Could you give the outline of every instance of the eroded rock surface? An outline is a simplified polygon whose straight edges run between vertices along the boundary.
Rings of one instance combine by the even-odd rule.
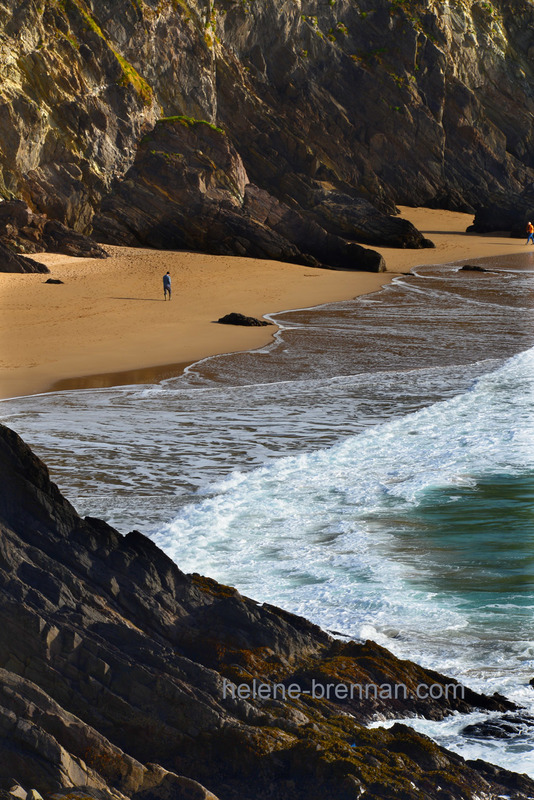
[[[170,799],[227,800],[305,800],[393,797],[507,797],[524,800],[534,793],[533,781],[480,762],[469,764],[401,724],[387,730],[367,729],[362,723],[377,711],[386,716],[413,713],[439,718],[452,709],[467,711],[475,706],[504,712],[514,707],[502,697],[487,697],[467,691],[464,698],[449,695],[447,700],[418,699],[413,691],[418,683],[451,685],[451,680],[394,657],[375,643],[338,642],[304,619],[242,596],[234,589],[198,575],[186,575],[146,537],[134,531],[123,537],[101,520],[80,517],[49,478],[46,468],[14,432],[0,425],[0,787],[7,791],[14,783],[48,797],[154,800]],[[252,680],[308,688],[311,681],[384,685],[406,684],[408,699],[386,700],[383,696],[355,699],[251,696]]]
[[[483,205],[476,213],[473,224],[468,230],[480,233],[484,233],[496,231],[509,231],[514,238],[527,238],[526,227],[529,221],[534,222],[534,185],[519,195],[499,195],[493,198],[491,202]]]

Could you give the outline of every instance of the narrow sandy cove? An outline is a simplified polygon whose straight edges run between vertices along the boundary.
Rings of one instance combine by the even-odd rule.
[[[79,259],[47,253],[36,257],[49,266],[52,276],[0,274],[0,364],[1,368],[0,397],[10,397],[47,391],[56,386],[71,388],[141,382],[179,373],[180,365],[220,353],[260,347],[269,341],[275,328],[245,328],[215,324],[215,320],[232,310],[255,316],[291,308],[306,307],[349,298],[374,291],[393,278],[394,274],[418,265],[525,252],[524,242],[503,236],[464,234],[473,216],[436,210],[405,208],[402,213],[437,244],[435,250],[404,250],[377,248],[385,257],[389,272],[378,274],[324,270],[255,259],[211,256],[186,252],[170,252],[113,247],[109,260]],[[162,276],[169,269],[173,282],[173,301],[163,301]],[[47,277],[60,278],[65,285],[46,285]]]

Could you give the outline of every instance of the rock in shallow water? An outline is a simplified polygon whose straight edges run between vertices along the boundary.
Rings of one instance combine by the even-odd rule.
[[[534,733],[534,717],[527,714],[508,714],[498,717],[494,717],[477,723],[471,724],[463,728],[461,732],[464,736],[482,739],[512,739],[517,740],[522,736]]]

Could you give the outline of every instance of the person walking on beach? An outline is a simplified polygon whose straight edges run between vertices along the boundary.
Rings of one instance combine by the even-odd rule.
[[[163,277],[164,299],[165,301],[167,298],[167,292],[169,297],[169,302],[171,299],[171,279],[170,274],[168,271]],[[534,232],[534,227],[533,230]]]
[[[527,238],[526,244],[527,246],[530,240],[533,245],[534,243],[534,226],[531,221],[529,221],[526,227],[527,237]]]

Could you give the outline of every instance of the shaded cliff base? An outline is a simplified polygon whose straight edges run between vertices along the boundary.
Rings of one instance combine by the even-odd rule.
[[[271,800],[293,799],[372,800],[380,798],[455,800],[506,796],[512,800],[526,800],[534,794],[534,781],[480,761],[467,762],[399,723],[389,730],[367,728],[364,723],[377,713],[397,717],[403,713],[439,719],[454,710],[463,712],[478,708],[505,712],[515,707],[503,697],[445,691],[439,700],[417,698],[417,685],[451,687],[455,681],[396,657],[374,643],[339,642],[304,619],[267,604],[261,605],[210,579],[184,573],[147,538],[135,531],[124,537],[99,519],[80,518],[49,478],[46,467],[13,431],[0,425],[0,589],[0,789],[4,800],[14,785],[19,800],[40,800],[34,795],[105,800]],[[312,682],[407,687],[407,699],[396,700],[371,693],[370,699],[325,700],[311,695],[245,698],[234,687],[254,681],[309,688]]]
[[[0,296],[3,312],[0,321],[0,342],[3,355],[3,369],[0,396],[7,397],[46,391],[61,380],[60,388],[71,388],[149,382],[181,373],[180,366],[210,355],[264,346],[271,340],[274,328],[247,328],[217,325],[213,322],[231,311],[259,317],[267,313],[345,299],[374,291],[392,279],[393,275],[429,261],[439,263],[465,259],[475,264],[478,257],[528,252],[522,241],[496,235],[465,234],[465,228],[473,221],[470,214],[434,210],[402,208],[402,215],[436,242],[436,250],[379,249],[387,259],[389,273],[336,272],[265,260],[110,247],[111,257],[105,260],[72,258],[49,254],[33,257],[49,267],[53,278],[64,280],[64,285],[46,285],[41,275],[0,275]],[[163,304],[162,275],[169,269],[173,280],[173,300]]]
[[[109,255],[102,247],[89,237],[68,228],[60,222],[49,218],[45,215],[34,212],[24,201],[12,200],[0,203],[0,272],[16,272],[20,273],[47,272],[48,268],[25,256],[41,252],[60,253],[67,255],[88,258],[105,258]]]
[[[271,192],[252,182],[240,155],[224,131],[212,124],[179,116],[161,120],[139,143],[134,164],[122,179],[117,179],[93,220],[95,238],[107,244],[154,247],[164,249],[188,249],[212,254],[274,259],[309,266],[381,272],[386,269],[383,257],[375,251],[362,247],[362,243],[415,249],[434,246],[409,221],[383,214],[366,199],[346,193],[320,181],[309,181],[306,201],[297,202],[289,195]]]

